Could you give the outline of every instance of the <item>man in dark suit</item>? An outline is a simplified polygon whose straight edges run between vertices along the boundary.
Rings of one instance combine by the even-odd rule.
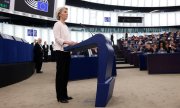
[[[54,43],[53,40],[51,45],[50,45],[51,57],[51,61],[55,61],[55,60],[54,47]]]
[[[41,69],[42,65],[43,57],[43,49],[41,43],[42,42],[41,38],[38,38],[38,42],[35,44],[34,49],[34,59],[35,65],[35,69],[37,73],[42,73]]]
[[[113,46],[114,44],[114,37],[112,33],[111,35],[111,40]]]
[[[46,42],[45,40],[44,42],[43,48],[44,54],[44,61],[47,62],[48,60],[48,55],[49,47]]]
[[[34,38],[34,42],[31,43],[31,45],[35,46],[35,45],[37,42],[36,38],[35,40]]]

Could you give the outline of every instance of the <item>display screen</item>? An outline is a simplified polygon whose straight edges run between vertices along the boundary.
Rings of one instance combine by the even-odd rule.
[[[10,4],[10,0],[0,0],[0,8],[4,8],[9,9]]]
[[[27,29],[27,36],[32,36],[37,37],[37,30],[31,29]]]
[[[104,17],[104,22],[111,22],[111,17]]]
[[[54,0],[15,0],[15,11],[17,11],[29,13],[43,16],[52,17],[53,17],[54,13]]]
[[[142,23],[142,17],[130,17],[118,16],[118,22],[123,23]]]

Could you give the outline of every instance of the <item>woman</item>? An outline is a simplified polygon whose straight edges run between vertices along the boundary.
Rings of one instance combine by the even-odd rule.
[[[56,16],[58,21],[54,24],[53,31],[55,40],[55,44],[54,48],[56,56],[56,89],[57,101],[63,103],[68,103],[68,100],[72,99],[72,97],[69,97],[67,91],[67,86],[69,74],[70,56],[70,52],[64,51],[63,47],[70,45],[74,45],[76,43],[70,40],[70,34],[67,25],[65,24],[65,20],[67,20],[68,14],[68,9],[65,7],[63,7],[57,10],[57,16]]]

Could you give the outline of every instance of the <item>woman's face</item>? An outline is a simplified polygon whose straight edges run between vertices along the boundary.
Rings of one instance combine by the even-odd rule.
[[[67,9],[63,9],[61,13],[59,13],[60,19],[64,20],[63,21],[67,20],[68,16],[68,10]]]
[[[160,43],[160,47],[163,47],[163,43]]]

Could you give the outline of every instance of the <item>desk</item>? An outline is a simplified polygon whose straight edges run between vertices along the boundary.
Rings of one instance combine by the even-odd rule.
[[[98,61],[98,57],[72,57],[71,59],[70,68],[69,79],[72,80],[84,79],[89,78],[97,77]]]
[[[149,74],[165,74],[180,73],[180,53],[174,53],[172,54],[151,54],[147,55],[147,59],[148,71]]]
[[[140,70],[147,70],[147,54],[139,54],[139,66]]]

